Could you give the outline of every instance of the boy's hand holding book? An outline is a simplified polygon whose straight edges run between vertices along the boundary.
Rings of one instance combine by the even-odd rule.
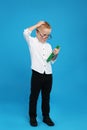
[[[57,57],[60,50],[60,46],[57,46],[50,55],[47,60],[47,62],[52,61],[54,61]]]
[[[61,48],[55,48],[53,51],[54,55],[57,55],[59,53],[60,49]]]

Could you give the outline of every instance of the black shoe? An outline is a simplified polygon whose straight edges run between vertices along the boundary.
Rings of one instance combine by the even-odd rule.
[[[30,118],[30,125],[33,126],[37,126],[38,125],[37,122],[36,118],[32,117],[34,118]]]
[[[44,117],[43,120],[43,122],[47,124],[49,126],[54,126],[55,125],[53,121],[52,121],[50,117]]]

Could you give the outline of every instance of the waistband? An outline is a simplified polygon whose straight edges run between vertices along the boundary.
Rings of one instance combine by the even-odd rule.
[[[36,71],[32,69],[32,73],[34,73],[38,75],[45,75],[49,76],[53,74],[47,74],[46,75],[45,70],[43,74]]]

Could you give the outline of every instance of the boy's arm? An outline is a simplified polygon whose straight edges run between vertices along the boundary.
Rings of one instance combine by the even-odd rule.
[[[44,21],[41,21],[36,24],[26,29],[24,29],[23,34],[27,42],[29,43],[29,38],[30,40],[29,36],[33,30],[39,27],[43,24],[44,24]]]

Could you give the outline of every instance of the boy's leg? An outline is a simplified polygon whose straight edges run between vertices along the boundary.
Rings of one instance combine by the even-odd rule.
[[[37,101],[40,91],[41,86],[40,83],[39,79],[36,73],[34,72],[32,73],[31,82],[31,90],[29,102],[29,112],[30,120],[30,124],[33,126],[37,126],[36,116],[37,116],[36,108],[37,106]]]
[[[50,94],[52,87],[52,75],[45,75],[44,81],[45,79],[42,89],[42,110],[43,118],[43,122],[50,126],[54,126],[54,123],[51,119],[49,115],[50,111]]]
[[[52,75],[50,74],[51,75],[46,75],[45,73],[44,78],[44,83],[41,91],[42,95],[42,112],[43,116],[49,116],[50,108],[50,94],[52,86]]]
[[[37,77],[36,73],[33,72],[32,74],[31,81],[31,89],[29,103],[29,116],[31,117],[35,117],[38,115],[36,113],[37,101],[40,91],[40,83],[38,79],[38,75]]]

